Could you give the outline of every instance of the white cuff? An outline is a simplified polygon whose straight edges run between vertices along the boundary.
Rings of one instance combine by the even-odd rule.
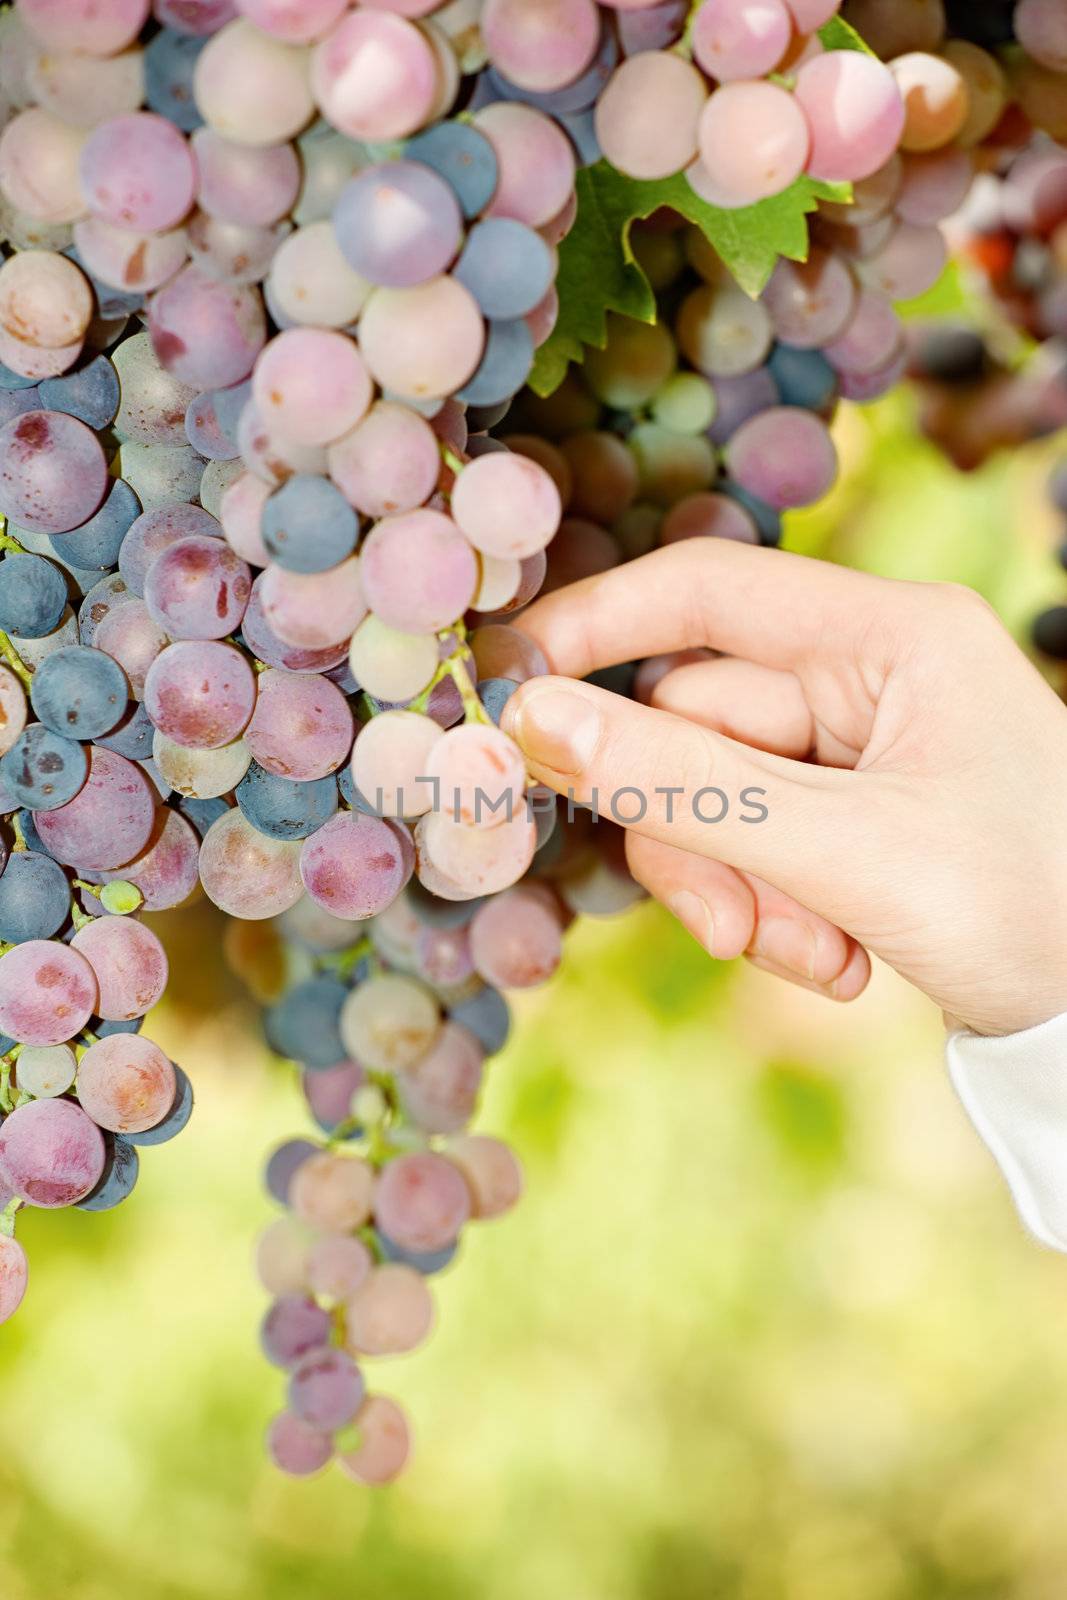
[[[965,1031],[950,1035],[946,1049],[950,1078],[967,1112],[1002,1170],[1023,1222],[1040,1242],[1067,1252],[1067,1018],[1065,1014],[1031,1029],[1005,1037],[987,1038]]]

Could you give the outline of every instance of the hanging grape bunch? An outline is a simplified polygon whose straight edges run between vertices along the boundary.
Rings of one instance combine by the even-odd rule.
[[[453,1261],[469,1223],[501,1217],[521,1196],[519,1161],[498,1139],[470,1131],[487,1062],[509,1035],[506,993],[550,978],[572,918],[617,912],[638,899],[618,828],[529,787],[520,752],[499,724],[515,687],[549,668],[520,619],[535,596],[675,540],[703,535],[777,545],[785,512],[820,500],[838,472],[829,425],[839,400],[873,400],[903,380],[910,358],[895,304],[931,287],[947,259],[941,224],[965,204],[976,172],[1041,171],[1021,185],[1046,244],[1042,326],[1058,334],[1063,211],[1045,197],[1049,157],[1033,130],[1067,138],[1067,38],[1056,4],[965,6],[834,0],[447,0],[21,0],[0,17],[0,784],[0,1321],[22,1301],[27,1261],[12,1232],[21,1206],[107,1208],[133,1190],[140,1149],[181,1132],[193,1107],[187,1077],[138,1031],[168,977],[162,946],[137,915],[180,906],[201,889],[231,920],[226,953],[262,999],[270,1047],[298,1065],[312,1127],[270,1155],[266,1188],[283,1209],[259,1242],[264,1354],[286,1374],[287,1398],[267,1437],[276,1464],[300,1476],[336,1460],[359,1482],[388,1482],[410,1453],[407,1418],[374,1384],[372,1359],[413,1350],[433,1328],[433,1278]],[[648,700],[675,657],[603,674],[605,686]]]

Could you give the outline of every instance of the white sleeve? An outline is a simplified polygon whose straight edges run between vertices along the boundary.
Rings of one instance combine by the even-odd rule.
[[[952,1034],[947,1041],[947,1061],[952,1082],[969,1116],[1000,1167],[1024,1224],[1042,1243],[1067,1252],[1067,1017],[1067,1013],[1031,1029],[1005,1037],[987,1038],[965,1031]]]

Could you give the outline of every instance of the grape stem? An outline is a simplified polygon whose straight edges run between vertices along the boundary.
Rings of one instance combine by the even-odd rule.
[[[4,529],[0,529],[0,549],[6,550],[16,553],[26,553],[25,548],[20,542],[11,535],[6,532],[6,524]]]
[[[23,1202],[16,1197],[11,1199],[6,1207],[0,1213],[0,1235],[13,1238],[15,1231],[15,1217]]]
[[[10,1081],[13,1064],[13,1058],[9,1056],[0,1059],[0,1108],[6,1113],[14,1110],[14,1102],[12,1094]]]
[[[443,664],[447,675],[451,676],[460,694],[466,722],[494,726],[492,720],[478,695],[467,665],[470,655],[465,645]]]
[[[11,818],[11,824],[14,837],[13,852],[21,851],[25,852],[28,848],[20,819],[16,812]]]
[[[14,647],[7,633],[0,629],[0,656],[6,660],[11,669],[20,680],[26,689],[30,689],[32,685],[32,674]],[[5,536],[0,535],[0,545],[4,544]]]
[[[464,469],[465,464],[455,452],[446,444],[442,443],[440,449],[442,459],[457,478]]]

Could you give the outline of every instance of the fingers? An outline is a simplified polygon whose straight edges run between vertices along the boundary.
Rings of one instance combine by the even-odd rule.
[[[724,540],[700,539],[678,543],[544,597],[523,613],[517,625],[540,644],[556,674],[581,678],[605,666],[702,645],[785,671],[818,652],[851,652],[908,587],[803,557]]]
[[[840,928],[767,883],[745,875],[756,905],[756,928],[748,954],[753,963],[777,975],[840,1000],[852,1000],[865,988],[870,976],[870,963],[865,950]]]
[[[803,760],[811,754],[815,740],[814,720],[798,679],[793,674],[766,668],[733,657],[678,667],[658,683],[652,692],[652,706],[712,729],[742,743],[792,759]]]
[[[858,998],[862,994],[870,980],[871,970],[869,957],[861,945],[853,942],[850,956],[845,968],[837,978],[826,984],[801,978],[765,958],[752,954],[747,957],[751,965],[774,976],[784,979],[799,987],[840,1002],[847,1002]]]

